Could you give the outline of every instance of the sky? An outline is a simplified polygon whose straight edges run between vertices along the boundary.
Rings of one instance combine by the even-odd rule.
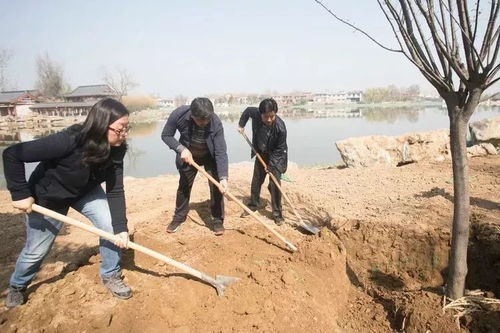
[[[83,1],[63,0],[41,1],[13,0],[0,0],[0,47],[8,49],[13,53],[7,71],[8,78],[16,89],[30,89],[36,86],[36,57],[45,53],[63,68],[66,81],[74,88],[83,85],[102,83],[105,70],[114,71],[118,67],[125,68],[139,85],[134,89],[136,94],[154,94],[166,98],[178,95],[197,96],[222,93],[251,93],[309,91],[331,91],[361,90],[393,84],[406,87],[417,83],[425,93],[433,90],[418,71],[401,54],[391,53],[377,46],[359,33],[335,20],[313,0],[144,0],[140,1],[88,0]],[[388,46],[397,47],[390,29],[375,0],[327,0],[326,4],[339,15],[367,31]]]

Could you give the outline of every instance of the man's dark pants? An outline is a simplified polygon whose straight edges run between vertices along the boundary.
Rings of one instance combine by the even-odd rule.
[[[180,176],[176,199],[176,206],[173,221],[176,222],[185,222],[189,210],[189,204],[192,186],[198,170],[194,167],[189,165],[178,158],[176,162]],[[224,203],[223,196],[217,187],[209,181],[210,195],[210,205],[211,213],[215,220],[219,219],[223,221],[224,217]],[[204,167],[208,174],[210,174],[213,178],[218,179],[218,177],[215,162],[211,157],[207,157],[200,160],[194,159],[196,163]]]
[[[251,195],[250,202],[247,206],[252,210],[257,210],[260,202],[260,197],[261,187],[264,181],[266,176],[266,172],[260,161],[256,158],[255,160],[253,176],[251,186]],[[268,187],[271,197],[271,204],[272,208],[273,216],[277,216],[282,217],[281,193],[278,188],[270,178]],[[281,173],[273,168],[269,168],[270,172],[274,175],[280,185]],[[261,156],[268,166],[268,159],[266,155],[261,155]]]

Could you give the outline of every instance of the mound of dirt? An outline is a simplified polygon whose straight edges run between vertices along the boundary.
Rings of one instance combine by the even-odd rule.
[[[450,164],[414,164],[388,169],[291,169],[288,174],[292,181],[282,183],[303,217],[322,229],[319,235],[306,235],[295,227],[297,220],[284,202],[286,224],[275,228],[300,249],[295,253],[287,252],[283,243],[250,217],[240,218],[241,208],[231,201],[226,204],[226,234],[216,238],[211,231],[207,181],[199,175],[193,188],[189,218],[174,235],[164,231],[172,215],[178,178],[175,174],[146,179],[126,178],[126,185],[129,223],[134,241],[210,275],[222,274],[237,277],[238,281],[229,285],[223,297],[219,297],[212,287],[172,267],[140,253],[125,251],[122,264],[124,279],[134,289],[134,297],[125,301],[114,299],[101,284],[98,276],[99,258],[96,237],[71,227],[63,229],[37,278],[30,287],[27,304],[11,310],[0,310],[0,332],[64,332],[68,331],[145,332],[225,332],[240,331],[355,332],[362,331],[453,332],[458,330],[452,314],[441,312],[442,288],[448,255],[453,196]],[[500,158],[495,156],[471,159],[472,232],[471,237],[471,255],[474,259],[482,251],[482,261],[470,265],[469,287],[483,289],[497,292],[499,270],[491,269],[500,262],[495,241],[500,233],[500,208],[498,202]],[[0,195],[0,231],[3,241],[0,247],[0,287],[5,290],[17,256],[24,243],[23,216],[11,208],[8,192],[2,191]],[[249,191],[252,168],[249,164],[231,165],[230,191],[241,200],[246,200]],[[485,313],[461,321],[473,331],[478,327],[491,327],[495,313]],[[268,191],[263,187],[263,206],[258,212],[271,226]],[[72,217],[83,219],[76,212],[69,212]]]

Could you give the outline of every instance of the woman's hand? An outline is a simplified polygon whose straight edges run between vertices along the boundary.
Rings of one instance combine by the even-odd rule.
[[[30,197],[20,200],[12,201],[12,204],[14,208],[18,209],[27,213],[31,213],[32,209],[32,206],[35,202],[34,198],[30,196]]]
[[[129,236],[128,232],[121,232],[121,233],[114,235],[119,239],[115,241],[114,244],[123,249],[127,249],[128,248]]]

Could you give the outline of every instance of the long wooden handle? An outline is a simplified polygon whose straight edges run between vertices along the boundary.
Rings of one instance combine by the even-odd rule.
[[[218,181],[216,180],[196,163],[197,162],[191,161],[192,165],[200,172],[211,182],[218,187],[221,192],[235,202],[248,213],[259,222],[264,226],[272,233],[282,241],[283,241],[288,248],[293,251],[295,251],[298,249],[295,246],[276,231],[265,223],[256,213],[251,210],[239,200],[231,193],[228,191],[224,192],[222,187]]]
[[[277,187],[282,194],[294,213],[294,214],[299,220],[301,224],[306,225],[302,218],[299,214],[294,205],[291,201],[287,194],[284,192],[281,186],[275,176],[269,171],[268,172],[268,173],[270,177]],[[252,143],[249,139],[245,132],[240,132],[245,139],[260,162],[265,170],[268,170],[265,162],[258,152],[257,152]]]
[[[150,249],[133,242],[129,240],[128,247],[160,260],[181,270],[191,275],[207,282],[216,287],[220,287],[220,283],[208,275],[192,268],[186,265]],[[33,203],[32,210],[67,224],[69,224],[97,235],[113,242],[120,240],[117,236],[69,217]]]
[[[249,139],[245,132],[243,131],[244,132],[240,132],[245,139],[246,141],[249,145],[256,156],[256,157],[260,162],[264,168],[266,170],[267,170],[267,166],[265,162],[260,155],[256,150],[253,145],[251,141]]]

